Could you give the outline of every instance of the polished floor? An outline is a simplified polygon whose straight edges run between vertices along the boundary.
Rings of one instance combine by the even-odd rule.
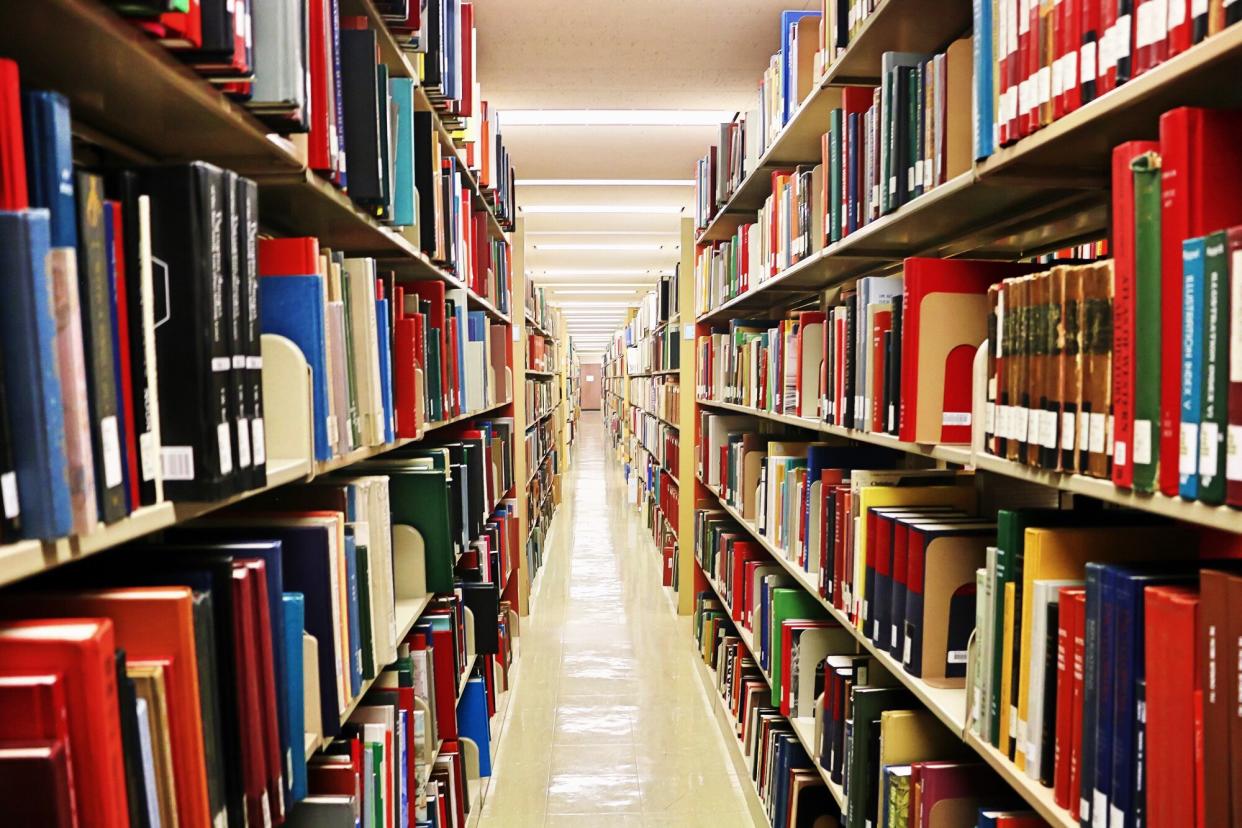
[[[531,615],[523,621],[520,640],[520,669],[480,822],[485,828],[555,826],[668,826],[738,828],[759,824],[742,791],[750,780],[738,778],[696,667],[687,618],[677,618],[660,582],[660,565],[655,549],[633,508],[624,504],[624,485],[609,452],[598,412],[584,412],[584,423],[567,482],[565,499],[554,521],[551,548],[534,588]]]

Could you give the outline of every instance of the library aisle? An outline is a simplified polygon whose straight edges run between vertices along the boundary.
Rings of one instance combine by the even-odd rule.
[[[748,819],[747,802],[698,677],[686,617],[677,617],[659,584],[660,563],[635,512],[624,504],[623,482],[609,458],[600,414],[584,412],[573,464],[567,476],[566,496],[551,535],[544,572],[532,590],[533,611],[521,629],[521,667],[509,720],[505,722],[480,826],[665,826],[726,828],[761,824],[761,814]]]

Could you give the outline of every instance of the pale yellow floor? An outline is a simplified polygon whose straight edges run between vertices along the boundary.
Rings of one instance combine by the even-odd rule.
[[[584,412],[584,425],[566,486],[566,497],[554,522],[552,546],[536,583],[532,614],[523,621],[520,642],[520,670],[481,819],[481,826],[709,826],[713,828],[742,828],[756,824],[737,775],[695,665],[687,619],[677,619],[660,584],[659,559],[634,510],[625,504],[621,479],[607,450],[598,412]]]

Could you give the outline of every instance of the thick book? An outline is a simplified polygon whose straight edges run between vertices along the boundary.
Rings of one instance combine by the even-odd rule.
[[[20,513],[22,536],[49,540],[69,533],[73,524],[69,473],[56,348],[57,327],[48,268],[50,246],[49,215],[46,209],[31,209],[15,212],[0,210],[0,267],[8,276],[7,300],[0,304],[0,346],[4,359],[5,400],[12,436],[11,452],[17,477],[7,479],[5,515]]]
[[[120,391],[117,387],[112,345],[113,333],[109,271],[109,251],[106,238],[103,181],[98,175],[78,171],[75,184],[78,207],[78,257],[79,297],[83,323],[82,327],[90,403],[92,452],[95,465],[96,498],[99,518],[108,524],[126,515],[122,450],[120,435]]]
[[[1113,232],[1110,246],[1114,261],[1114,289],[1112,387],[1114,423],[1113,435],[1114,439],[1112,477],[1114,484],[1127,488],[1132,486],[1136,462],[1136,398],[1138,394],[1140,332],[1151,329],[1141,327],[1138,309],[1139,300],[1138,241],[1140,234],[1136,175],[1131,168],[1135,158],[1158,152],[1159,144],[1153,141],[1130,141],[1115,147],[1112,154],[1112,202]],[[1145,455],[1150,458],[1150,435],[1145,435]],[[1144,240],[1149,242],[1153,235],[1148,228],[1144,228]],[[1150,220],[1151,215],[1142,215],[1143,219]]]
[[[312,398],[315,459],[324,462],[333,456],[329,420],[327,354],[323,279],[319,271],[318,240],[311,237],[290,239],[262,239],[258,246],[259,297],[261,332],[286,336],[300,348],[312,371]]]
[[[140,172],[143,194],[150,197],[152,218],[152,261],[157,262],[154,280],[157,287],[156,303],[162,320],[155,331],[160,407],[161,455],[166,494],[173,500],[214,500],[236,491],[229,399],[230,356],[227,343],[225,309],[218,298],[224,295],[224,275],[221,265],[224,212],[223,171],[200,161],[185,165],[149,168]]]
[[[1161,375],[1160,490],[1171,497],[1178,493],[1179,484],[1178,462],[1180,441],[1181,353],[1180,321],[1182,317],[1182,242],[1242,223],[1242,193],[1225,183],[1242,178],[1242,150],[1236,138],[1242,130],[1242,112],[1181,107],[1165,113],[1160,120],[1162,203],[1161,217],[1162,257],[1162,305],[1163,309]]]

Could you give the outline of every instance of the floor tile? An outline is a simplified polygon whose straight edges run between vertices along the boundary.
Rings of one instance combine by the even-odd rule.
[[[694,655],[686,619],[678,619],[660,587],[661,561],[635,511],[624,503],[625,490],[611,458],[598,414],[586,413],[564,490],[566,497],[554,522],[544,566],[532,593],[532,614],[521,623],[519,676],[496,758],[495,773],[479,823],[484,828],[651,826],[727,828],[753,825],[742,785],[728,756],[692,661]]]

